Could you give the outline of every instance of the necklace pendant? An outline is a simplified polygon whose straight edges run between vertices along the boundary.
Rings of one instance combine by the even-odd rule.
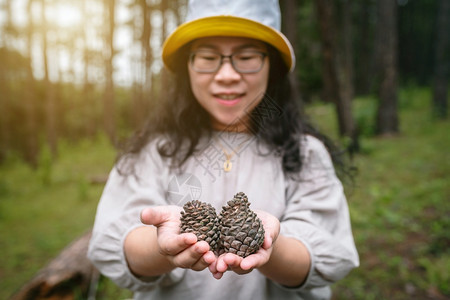
[[[226,160],[223,165],[224,171],[227,172],[231,171],[232,167],[232,164],[230,160]]]

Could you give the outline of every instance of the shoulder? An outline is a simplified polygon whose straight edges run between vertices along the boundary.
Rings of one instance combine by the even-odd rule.
[[[150,138],[148,142],[144,145],[140,152],[141,155],[146,155],[150,153],[157,153],[159,148],[166,144],[171,140],[166,136],[162,134],[158,134]]]
[[[302,162],[303,168],[311,169],[309,168],[317,169],[317,168],[321,169],[330,170],[334,169],[332,160],[329,152],[326,147],[324,143],[316,137],[309,135],[302,135],[300,139],[300,155]]]
[[[140,169],[144,168],[149,165],[161,166],[165,164],[165,159],[160,153],[159,149],[164,146],[164,144],[168,139],[162,135],[151,137],[138,151],[134,152],[133,151],[127,152],[120,156],[116,166],[119,170],[125,174],[136,174]]]
[[[304,134],[300,136],[300,141],[301,155],[303,156],[309,154],[307,153],[315,152],[328,153],[328,151],[323,142],[316,137],[313,136],[308,134]]]

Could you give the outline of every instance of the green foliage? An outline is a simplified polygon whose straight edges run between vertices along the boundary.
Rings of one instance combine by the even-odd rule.
[[[51,172],[48,171],[47,159],[43,158],[38,169],[34,170],[21,160],[12,158],[5,164],[0,167],[0,247],[2,251],[0,258],[0,299],[6,299],[23,284],[73,240],[88,230],[92,226],[96,208],[102,189],[102,185],[89,183],[90,178],[101,175],[106,176],[111,168],[115,158],[115,152],[105,137],[100,136],[93,141],[80,141],[79,143],[63,142],[59,145],[61,152],[58,160],[52,163]]]
[[[450,295],[450,287],[448,284],[450,281],[450,259],[444,257],[444,258],[431,259],[427,257],[419,258],[418,262],[421,267],[425,269],[425,282],[429,283],[440,290],[446,295]]]
[[[398,14],[399,56],[398,54],[400,75],[403,81],[412,80],[419,84],[430,84],[434,69],[434,57],[436,33],[436,23],[438,8],[438,1],[418,0],[412,1],[403,1],[408,4],[399,6]]]
[[[373,136],[375,133],[375,118],[377,110],[377,105],[378,103],[376,97],[368,96],[363,98],[359,98],[355,105],[354,109],[355,111],[354,116],[357,128],[359,133],[361,137],[365,137],[365,138]]]
[[[368,98],[357,99],[354,106],[356,116],[363,120],[365,125],[361,141],[363,152],[355,158],[355,163],[359,169],[356,185],[348,196],[351,213],[354,233],[361,260],[361,266],[344,279],[334,286],[335,299],[427,299],[431,293],[441,300],[450,296],[449,288],[450,240],[450,188],[448,184],[450,180],[450,135],[450,125],[448,121],[434,122],[429,112],[431,94],[428,89],[410,87],[399,91],[399,98],[401,133],[398,137],[384,138],[371,137],[371,113],[374,109],[374,99]],[[310,112],[323,121],[334,122],[333,106],[310,107]],[[323,128],[332,128],[333,124],[324,124]],[[328,115],[324,111],[328,107]]]
[[[29,59],[23,56],[20,52],[6,48],[7,47],[0,47],[0,61],[1,65],[0,68],[0,80],[9,82],[19,80],[26,78],[27,71],[27,67],[29,64]]]
[[[296,70],[304,97],[308,99],[314,95],[316,95],[320,92],[322,85],[321,62],[321,51],[320,38],[318,28],[317,19],[315,15],[315,7],[313,1],[302,1],[299,7],[297,29],[300,34],[297,40],[297,46],[295,47],[296,61],[297,66]]]
[[[46,186],[51,184],[52,179],[53,161],[51,152],[48,146],[46,144],[41,151],[40,154],[38,165],[40,175],[42,182],[43,185]]]
[[[122,289],[115,285],[112,281],[105,277],[101,277],[97,288],[97,299],[131,299],[132,297],[132,292],[128,290]]]

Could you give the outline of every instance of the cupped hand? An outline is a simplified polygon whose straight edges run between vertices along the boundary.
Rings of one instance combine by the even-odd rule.
[[[196,235],[192,233],[184,233],[180,234],[180,215],[181,207],[177,206],[157,206],[144,209],[141,213],[141,220],[143,224],[150,225],[154,225],[157,229],[157,241],[160,254],[164,256],[174,267],[187,268],[197,271],[203,270],[216,260],[214,253],[210,249],[208,243],[204,241],[197,241]]]
[[[265,232],[264,241],[260,249],[255,253],[243,258],[235,254],[230,253],[226,253],[219,256],[216,261],[209,265],[209,269],[210,271],[216,279],[220,279],[226,271],[230,270],[238,274],[245,274],[250,272],[254,269],[262,266],[268,262],[272,253],[273,246],[280,232],[280,223],[278,219],[272,215],[264,211],[258,210],[254,210],[262,221]]]

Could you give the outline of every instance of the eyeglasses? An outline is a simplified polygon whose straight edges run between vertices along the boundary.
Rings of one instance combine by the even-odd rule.
[[[189,59],[191,67],[194,71],[201,73],[213,73],[219,70],[222,65],[225,58],[228,58],[235,71],[246,74],[259,72],[263,67],[265,58],[268,54],[263,52],[246,50],[237,52],[227,56],[213,51],[205,50],[197,50],[199,51],[192,52]]]

